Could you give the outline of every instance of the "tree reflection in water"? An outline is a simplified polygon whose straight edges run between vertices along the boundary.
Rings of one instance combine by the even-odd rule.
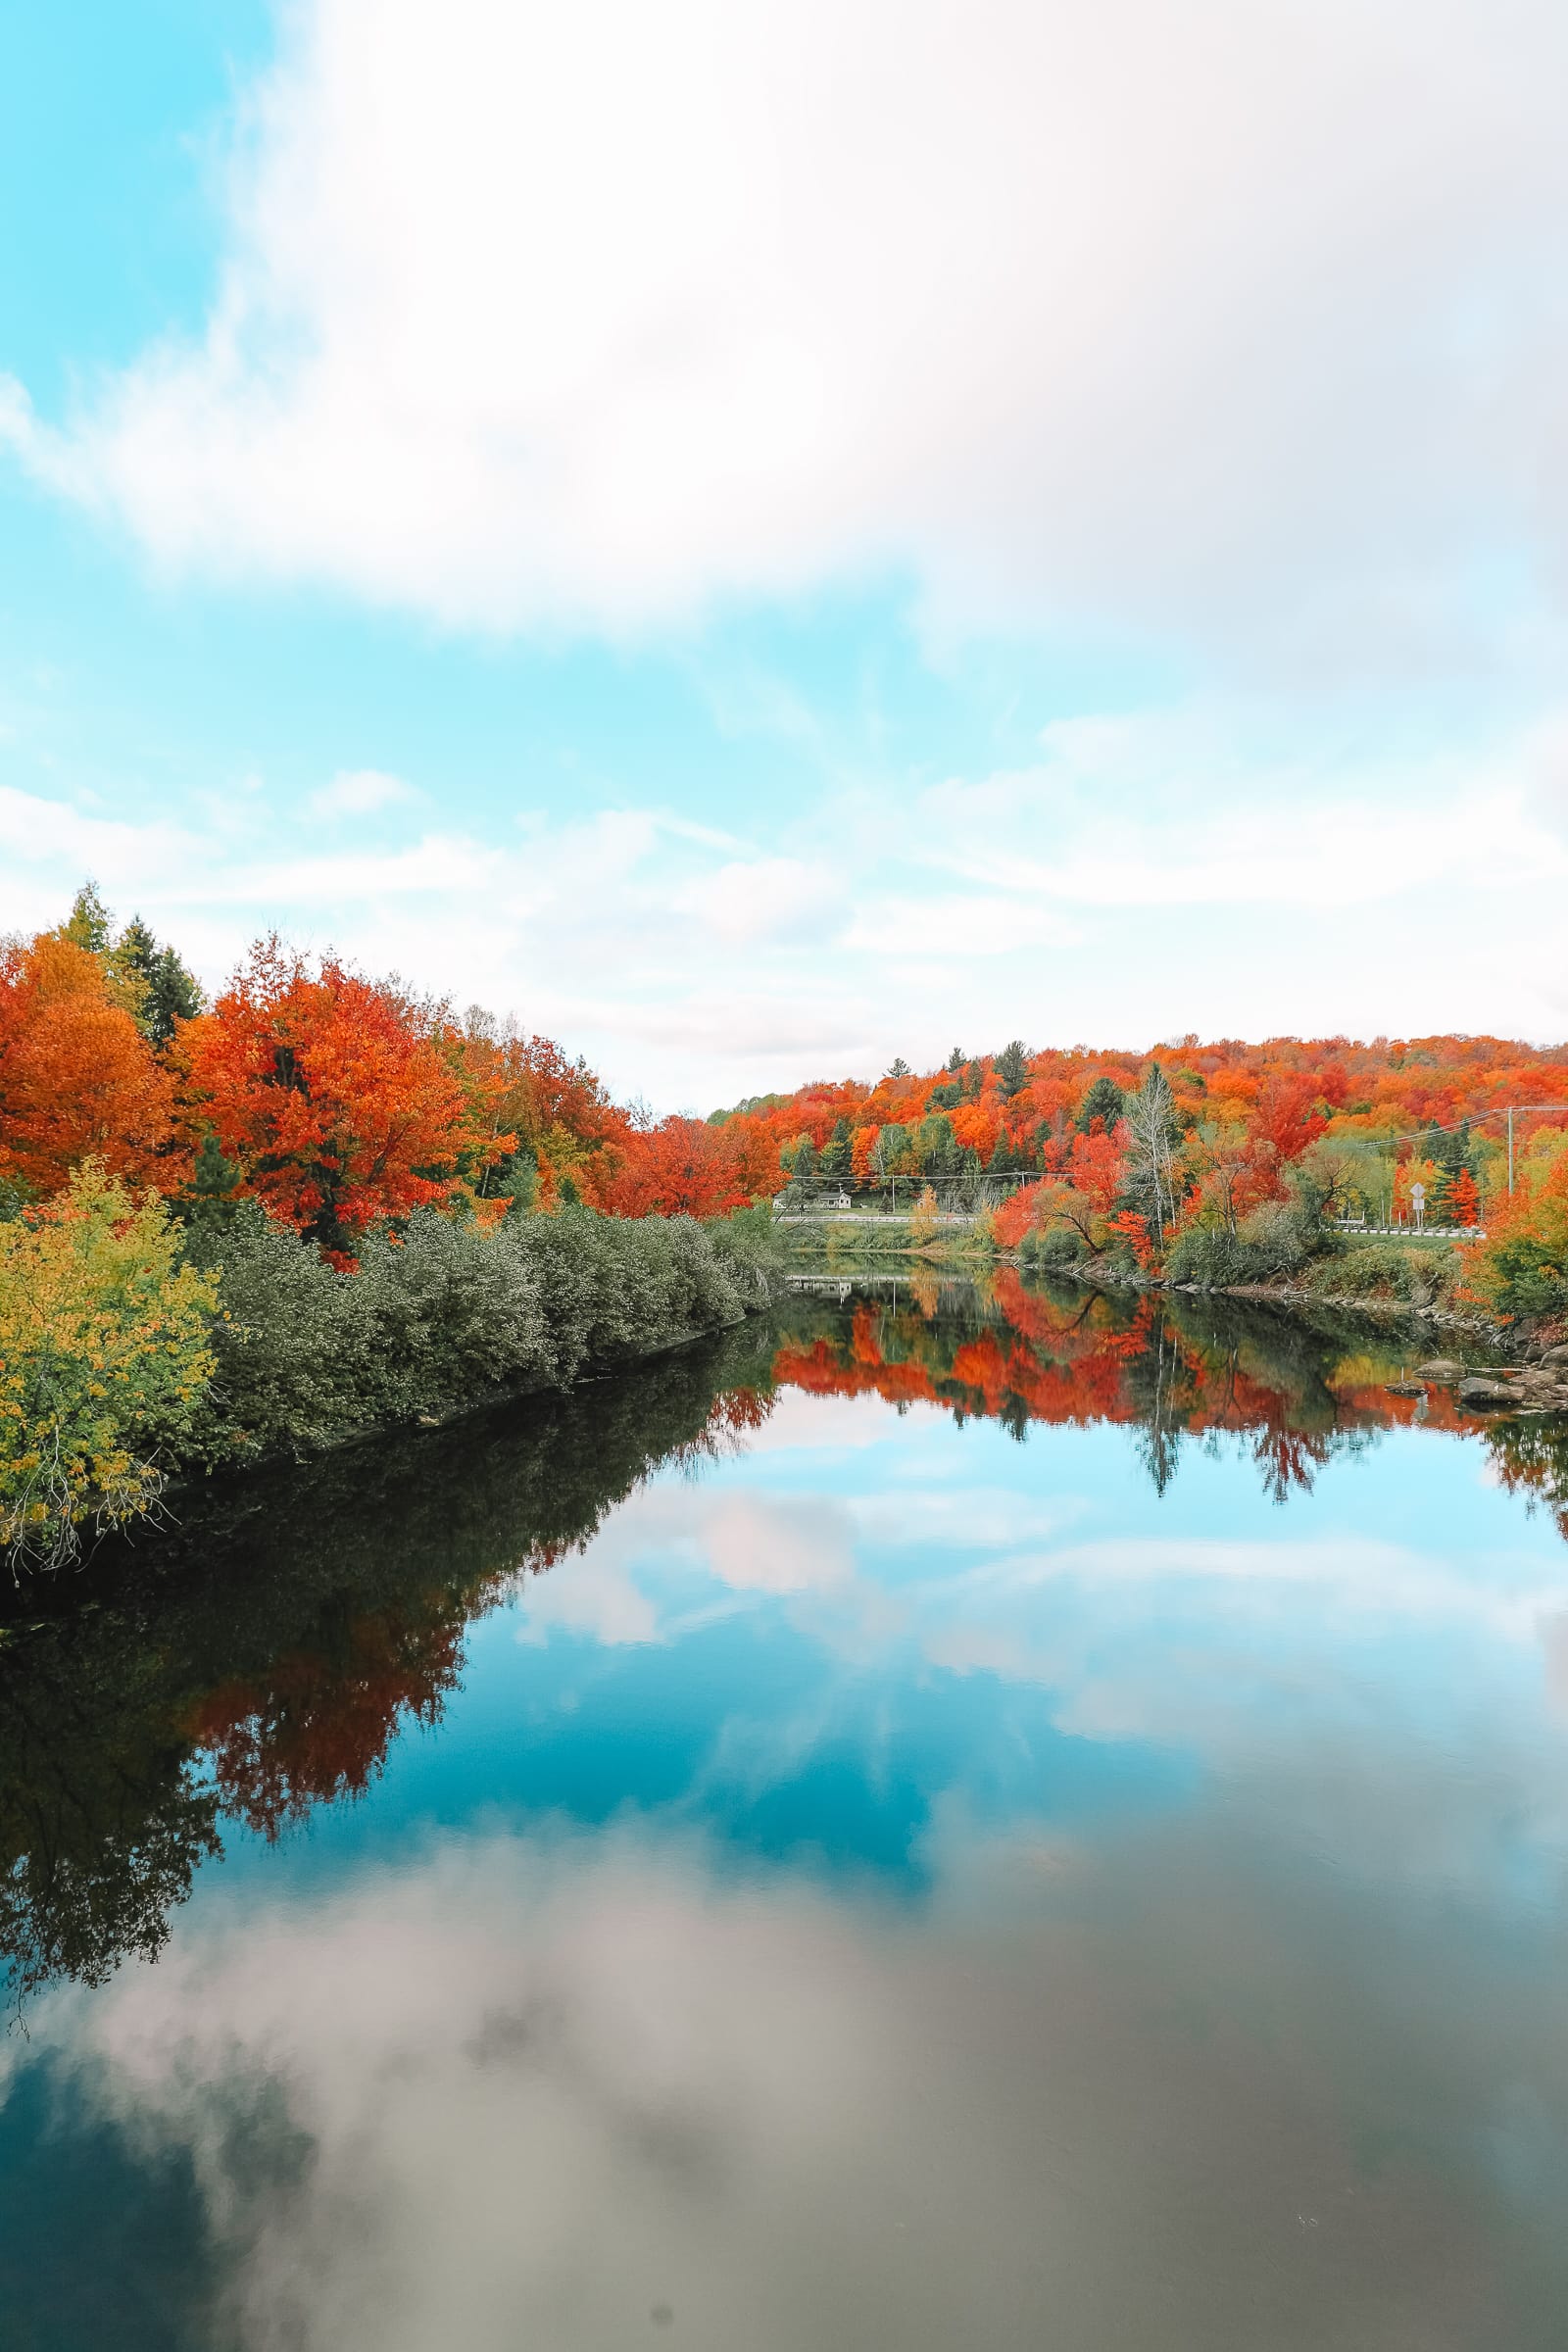
[[[989,1286],[890,1285],[859,1299],[847,1330],[841,1314],[818,1307],[818,1328],[804,1327],[779,1349],[774,1378],[820,1395],[874,1394],[901,1407],[919,1401],[998,1420],[1021,1441],[1031,1425],[1125,1424],[1157,1492],[1165,1492],[1189,1440],[1245,1439],[1270,1494],[1282,1502],[1334,1455],[1362,1446],[1382,1427],[1418,1418],[1435,1428],[1475,1429],[1479,1420],[1456,1410],[1449,1391],[1433,1389],[1425,1399],[1394,1396],[1386,1389],[1422,1342],[1373,1340],[1328,1323],[1278,1316],[1235,1301],[1164,1294],[1119,1295],[1025,1286],[1012,1268],[1002,1268]]]
[[[14,2004],[58,1978],[101,1984],[125,1956],[155,1957],[202,1861],[220,1852],[224,1818],[273,1839],[319,1805],[356,1798],[371,1785],[403,1729],[436,1723],[463,1671],[466,1628],[578,1545],[649,1476],[671,1465],[696,1470],[761,1425],[782,1389],[994,1418],[1021,1441],[1034,1425],[1124,1424],[1156,1490],[1165,1491],[1189,1444],[1242,1443],[1276,1500],[1309,1485],[1320,1465],[1396,1421],[1470,1430],[1446,1391],[1398,1398],[1384,1387],[1422,1343],[1383,1342],[1221,1301],[1027,1287],[1007,1268],[990,1285],[874,1285],[848,1305],[803,1292],[772,1317],[628,1374],[474,1422],[352,1450],[304,1470],[185,1498],[184,1524],[138,1548],[107,1546],[83,1576],[14,1595],[0,1642],[0,1944]],[[1568,1437],[1552,1425],[1512,1422],[1484,1431],[1503,1483],[1546,1503],[1568,1535]]]

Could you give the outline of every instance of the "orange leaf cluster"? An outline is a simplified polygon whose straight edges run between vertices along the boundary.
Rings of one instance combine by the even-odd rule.
[[[514,1138],[483,1122],[484,1087],[467,1086],[446,1051],[442,1018],[325,958],[316,974],[274,939],[259,943],[212,1012],[182,1025],[177,1048],[191,1116],[211,1125],[225,1155],[242,1167],[247,1187],[278,1217],[335,1249],[375,1220],[448,1200],[487,1163],[513,1148]]]
[[[173,1088],[169,1074],[148,1047],[127,1010],[114,999],[104,960],[52,932],[29,942],[0,941],[0,1175],[45,1198],[64,1187],[74,1167],[91,1154],[102,1159],[109,1173],[138,1184],[177,1182],[184,1168],[173,1161]]]

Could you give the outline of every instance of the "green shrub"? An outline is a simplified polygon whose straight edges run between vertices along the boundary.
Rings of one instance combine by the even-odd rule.
[[[1020,1244],[1020,1256],[1025,1264],[1045,1271],[1065,1269],[1081,1261],[1088,1253],[1088,1245],[1076,1228],[1064,1223],[1047,1228],[1043,1233],[1031,1227]]]
[[[1309,1216],[1294,1202],[1269,1202],[1258,1207],[1242,1220],[1234,1236],[1215,1226],[1188,1225],[1177,1236],[1165,1257],[1167,1279],[1204,1289],[1295,1279],[1320,1242]]]
[[[224,1320],[216,1331],[218,1369],[199,1427],[196,1454],[208,1460],[278,1451],[307,1453],[332,1444],[368,1417],[365,1400],[368,1333],[354,1311],[348,1278],[331,1267],[290,1228],[270,1219],[255,1203],[249,1203],[213,1248],[222,1251],[217,1263]]]
[[[1452,1249],[1407,1246],[1392,1241],[1354,1245],[1311,1269],[1307,1285],[1320,1295],[1424,1307],[1450,1302],[1463,1278],[1463,1265]]]
[[[730,1325],[770,1294],[764,1250],[751,1231],[710,1233],[689,1217],[612,1220],[578,1205],[549,1216],[507,1217],[492,1232],[427,1208],[413,1214],[399,1233],[376,1229],[364,1239],[358,1272],[339,1273],[294,1232],[248,1204],[220,1236],[190,1244],[221,1266],[220,1298],[228,1319],[217,1331],[218,1375],[204,1411],[196,1451],[210,1463],[233,1457],[315,1452],[369,1426],[466,1407],[510,1391],[574,1380],[583,1370],[632,1359],[700,1332]]]
[[[1562,1243],[1553,1237],[1524,1231],[1511,1233],[1493,1242],[1483,1255],[1478,1286],[1482,1297],[1507,1318],[1560,1317],[1568,1312],[1568,1274]]]
[[[704,1228],[716,1259],[732,1281],[738,1296],[749,1304],[761,1305],[773,1295],[774,1280],[789,1262],[788,1239],[775,1222],[769,1201],[762,1201],[724,1216],[705,1220]]]

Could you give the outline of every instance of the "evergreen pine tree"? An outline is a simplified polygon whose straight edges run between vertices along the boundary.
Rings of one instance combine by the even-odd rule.
[[[847,1186],[853,1176],[853,1139],[847,1119],[840,1117],[818,1158],[816,1171],[825,1182]]]
[[[994,1065],[1000,1091],[1004,1099],[1009,1100],[1018,1094],[1028,1082],[1027,1051],[1021,1040],[1013,1039],[997,1057]]]
[[[220,1235],[232,1224],[241,1207],[242,1166],[226,1159],[212,1129],[205,1131],[196,1152],[191,1178],[179,1200],[177,1208],[191,1237],[211,1239]]]
[[[139,1021],[144,1033],[156,1047],[165,1047],[173,1039],[177,1022],[193,1017],[204,1008],[202,989],[172,947],[165,947],[155,957]]]
[[[158,942],[149,927],[137,913],[125,927],[111,953],[111,961],[118,970],[130,975],[144,983],[150,983],[158,956]]]
[[[1123,1114],[1124,1099],[1122,1092],[1108,1076],[1102,1073],[1095,1079],[1087,1091],[1079,1109],[1076,1123],[1080,1132],[1087,1134],[1097,1117],[1102,1120],[1105,1133],[1110,1132]]]

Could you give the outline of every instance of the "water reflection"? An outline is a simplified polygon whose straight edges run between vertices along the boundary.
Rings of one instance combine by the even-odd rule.
[[[1450,1933],[1399,1896],[1279,1872],[1265,1843],[1197,1833],[1076,1849],[999,1844],[970,1853],[963,1896],[916,1922],[788,1880],[736,1887],[692,1850],[619,1838],[465,1846],[257,1922],[222,1916],[73,2026],[72,2054],[138,2162],[184,2150],[226,2257],[193,2340],[326,2352],[640,2342],[662,2305],[684,2342],[706,2348],[1088,2346],[1550,2346],[1563,2281],[1553,2201],[1563,2190],[1564,2007],[1560,1978]]]
[[[859,1292],[849,1327],[829,1309],[822,1328],[780,1350],[775,1377],[821,1395],[875,1394],[896,1404],[926,1401],[998,1420],[1021,1439],[1031,1424],[1123,1423],[1136,1431],[1140,1454],[1158,1492],[1173,1478],[1187,1439],[1223,1433],[1245,1436],[1269,1492],[1281,1501],[1293,1488],[1310,1489],[1315,1470],[1335,1454],[1357,1448],[1374,1430],[1415,1421],[1449,1430],[1477,1428],[1480,1417],[1461,1413],[1446,1386],[1404,1396],[1391,1389],[1421,1342],[1338,1332],[1330,1322],[1270,1315],[1227,1300],[1149,1294],[1131,1302],[1127,1296],[1026,1286],[1014,1270],[1004,1266],[989,1285],[892,1282]],[[803,1296],[821,1302],[814,1285]]]
[[[1276,1501],[1393,1426],[1480,1432],[1503,1485],[1545,1502],[1568,1533],[1568,1445],[1559,1423],[1463,1416],[1445,1388],[1416,1400],[1389,1390],[1418,1345],[1266,1315],[1226,1302],[1028,1288],[1004,1268],[990,1288],[934,1282],[862,1287],[847,1306],[807,1287],[777,1318],[645,1372],[472,1426],[359,1450],[305,1474],[255,1480],[224,1498],[190,1497],[185,1522],[157,1544],[102,1554],[88,1589],[25,1593],[0,1658],[0,1946],[16,1995],[62,1976],[101,1983],[123,1954],[154,1955],[199,1863],[220,1850],[222,1816],[271,1838],[320,1804],[366,1792],[401,1728],[435,1724],[462,1676],[466,1628],[588,1539],[660,1467],[697,1466],[762,1428],[780,1393],[937,1406],[959,1422],[984,1417],[1022,1440],[1032,1426],[1124,1426],[1156,1493],[1166,1491],[1187,1446],[1236,1441]],[[823,1498],[729,1496],[717,1504],[704,1539],[721,1583],[782,1592],[845,1586],[852,1532]],[[611,1545],[539,1609],[540,1618],[638,1640],[654,1629],[648,1597],[610,1576]],[[928,1654],[945,1665],[1009,1666],[1001,1646],[949,1624]],[[961,1484],[945,1496],[950,1533],[974,1533],[989,1505]],[[1336,1582],[1335,1563],[1307,1556],[1301,1572]]]
[[[85,1580],[22,1592],[0,1661],[0,1944],[15,1998],[62,1975],[97,1984],[125,1954],[154,1957],[201,1861],[219,1850],[220,1815],[271,1838],[320,1804],[366,1792],[401,1728],[436,1722],[461,1674],[465,1628],[531,1576],[589,1540],[609,1512],[656,1468],[709,1458],[752,1425],[772,1359],[772,1335],[754,1325],[716,1347],[682,1354],[631,1382],[605,1382],[514,1415],[354,1451],[303,1474],[257,1478],[222,1497],[183,1496],[183,1521],[154,1544],[104,1547]]]
[[[617,1383],[193,1504],[174,1543],[99,1563],[82,1611],[29,1599],[0,1650],[4,1935],[24,2021],[0,2057],[0,2294],[22,2343],[311,2351],[677,2340],[703,2346],[1556,2346],[1568,2321],[1561,2211],[1568,2180],[1568,1581],[1561,1443],[1546,1423],[1469,1424],[1443,1392],[1388,1394],[1421,1347],[1223,1307],[1028,1291],[1004,1278],[992,1290],[798,1298],[782,1317]]]

